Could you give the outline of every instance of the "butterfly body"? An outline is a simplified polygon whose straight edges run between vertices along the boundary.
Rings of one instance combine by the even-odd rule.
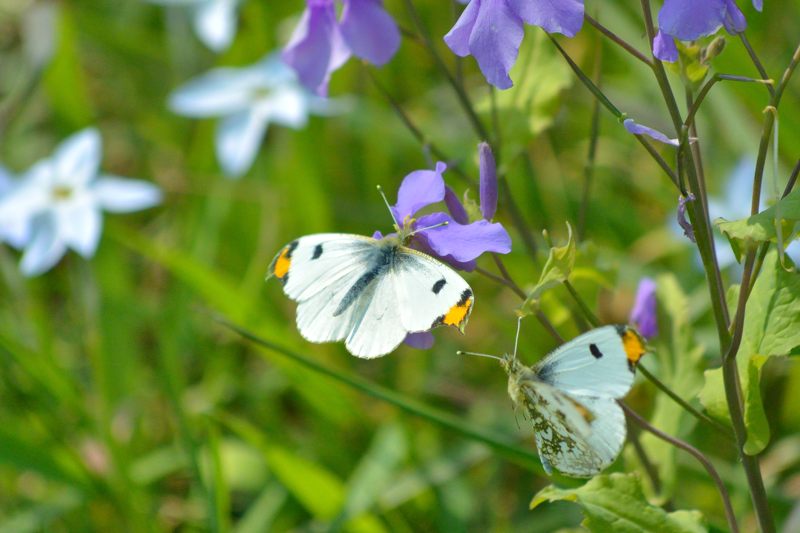
[[[285,294],[298,303],[297,326],[302,336],[311,342],[330,342],[344,340],[347,348],[353,355],[366,358],[378,357],[394,350],[409,333],[426,331],[441,325],[453,326],[462,331],[471,313],[474,297],[469,286],[455,271],[434,258],[405,246],[406,237],[402,231],[399,236],[390,236],[380,239],[348,234],[316,234],[302,237],[284,246],[269,266],[269,275],[282,280]]]
[[[576,477],[592,477],[613,463],[625,442],[626,430],[624,413],[616,401],[626,395],[633,383],[635,364],[644,353],[644,343],[635,331],[625,326],[605,326],[588,332],[563,345],[530,368],[521,364],[515,355],[506,355],[500,361],[509,378],[508,391],[515,405],[523,409],[533,422],[536,443],[545,470],[550,474],[554,467],[564,474]]]

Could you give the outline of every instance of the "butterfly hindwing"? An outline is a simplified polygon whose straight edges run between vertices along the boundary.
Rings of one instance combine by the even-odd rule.
[[[541,380],[561,390],[572,394],[592,397],[605,396],[612,398],[622,398],[629,390],[633,383],[635,364],[644,352],[644,346],[637,334],[626,326],[613,326],[600,327],[583,334],[562,345],[534,366],[534,370]]]
[[[624,443],[626,432],[624,415],[621,409],[612,399],[571,396],[542,382],[535,382],[522,386],[527,398],[526,406],[534,424],[536,445],[545,465],[551,465],[564,474],[577,477],[593,477],[614,462]]]

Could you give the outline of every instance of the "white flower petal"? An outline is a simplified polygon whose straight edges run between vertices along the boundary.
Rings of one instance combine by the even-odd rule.
[[[45,215],[37,218],[33,225],[32,236],[30,241],[26,248],[20,263],[20,267],[23,274],[30,277],[38,275],[50,269],[59,261],[66,251],[66,244],[60,239],[53,220],[51,216]]]
[[[92,257],[96,250],[100,237],[102,225],[102,217],[99,209],[88,200],[84,200],[61,207],[55,211],[56,230],[63,242],[85,258]]]
[[[224,119],[218,124],[216,134],[216,145],[217,157],[224,172],[231,177],[240,177],[251,167],[264,136],[268,123],[268,119],[259,109],[242,111]]]
[[[5,241],[17,248],[24,246],[30,238],[30,226],[34,217],[46,210],[50,202],[49,188],[33,180],[23,179],[13,185],[13,188],[0,195],[0,241]]]
[[[261,77],[249,69],[229,68],[217,68],[191,80],[177,89],[170,95],[169,108],[175,113],[185,116],[201,118],[227,115],[241,110],[251,104],[253,91],[262,84]]]
[[[199,5],[195,8],[194,21],[195,30],[199,38],[211,49],[216,52],[223,51],[229,47],[235,35],[237,20],[237,0],[210,0]]]
[[[92,193],[97,204],[103,209],[107,211],[120,213],[137,211],[149,208],[159,204],[162,199],[161,189],[151,183],[142,180],[126,179],[114,176],[104,175],[95,182],[92,188]]]
[[[96,128],[87,128],[71,136],[61,143],[56,150],[52,160],[55,167],[55,180],[59,183],[75,187],[82,187],[89,183],[96,175],[100,165],[102,144],[100,134]]]
[[[0,163],[0,195],[1,195],[10,190],[15,184],[15,179],[12,173],[4,166]]]
[[[308,118],[308,97],[296,87],[285,86],[276,90],[265,99],[261,104],[263,114],[269,117],[269,121],[277,123],[291,128],[298,129],[306,125]]]

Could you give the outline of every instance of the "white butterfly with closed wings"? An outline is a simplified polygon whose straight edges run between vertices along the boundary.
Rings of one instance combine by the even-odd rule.
[[[625,415],[616,400],[625,396],[633,385],[635,366],[646,350],[641,336],[629,326],[615,325],[603,326],[587,332],[562,345],[530,368],[524,365],[516,358],[520,323],[518,323],[514,352],[501,357],[471,352],[462,353],[498,359],[508,375],[508,392],[516,406],[522,406],[533,422],[537,449],[546,472],[550,475],[554,467],[563,474],[576,477],[592,477],[613,463],[621,450],[626,436]]]

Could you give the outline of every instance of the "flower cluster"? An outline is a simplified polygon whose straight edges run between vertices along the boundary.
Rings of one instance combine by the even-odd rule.
[[[583,0],[471,0],[459,19],[444,39],[453,52],[462,57],[470,55],[474,56],[487,81],[498,88],[507,89],[513,85],[508,73],[516,61],[521,43],[524,36],[524,23],[538,26],[551,33],[560,33],[570,37],[574,36],[582,27],[584,12]]]
[[[654,56],[663,61],[673,62],[678,60],[678,51],[674,41],[692,41],[715,33],[723,26],[730,34],[737,34],[743,32],[746,28],[746,21],[744,15],[733,0],[665,0],[658,16],[659,30],[654,39],[653,46]],[[761,11],[763,6],[763,0],[753,0],[753,4],[757,10]]]
[[[170,98],[169,105],[172,111],[183,116],[202,118],[213,117],[221,119],[217,127],[215,140],[217,158],[225,174],[231,177],[239,177],[248,171],[254,161],[269,124],[274,123],[295,129],[305,126],[310,114],[329,114],[335,112],[337,104],[311,94],[300,86],[293,71],[281,61],[277,54],[271,54],[261,61],[251,66],[236,68],[227,67],[214,69],[188,82],[173,92]]]
[[[96,129],[86,129],[66,139],[56,150],[51,158],[39,161],[19,179],[15,180],[5,175],[0,182],[0,237],[14,247],[25,250],[20,264],[22,272],[31,277],[51,269],[70,248],[86,258],[93,256],[98,244],[102,226],[102,210],[113,212],[130,212],[152,207],[161,201],[161,193],[157,187],[147,182],[98,173],[101,157],[101,137]]]
[[[296,71],[301,82],[310,90],[320,95],[326,95],[331,74],[345,63],[353,55],[379,66],[384,64],[392,58],[400,46],[400,32],[392,17],[383,9],[382,0],[341,0],[343,7],[340,21],[336,15],[336,0],[307,0],[307,6],[283,54],[284,60]]]
[[[446,186],[442,174],[446,169],[446,164],[439,162],[434,170],[421,170],[410,173],[404,178],[399,189],[397,203],[392,206],[392,213],[400,227],[409,225],[413,233],[410,246],[438,258],[460,270],[471,271],[476,268],[476,259],[484,253],[490,252],[505,254],[511,251],[511,239],[504,227],[484,217],[494,215],[497,198],[497,186],[494,168],[481,173],[481,208],[484,218],[470,222],[467,211],[450,187]],[[439,211],[413,218],[422,208],[444,201],[448,212]],[[481,167],[487,169],[490,165],[485,160],[492,155],[488,148],[481,151],[483,161]]]

